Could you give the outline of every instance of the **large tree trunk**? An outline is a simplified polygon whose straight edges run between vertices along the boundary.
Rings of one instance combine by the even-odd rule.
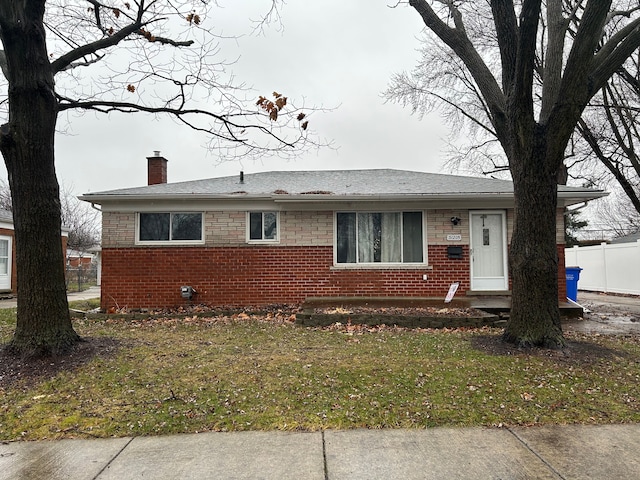
[[[545,130],[535,125],[531,145],[522,151],[514,151],[511,166],[515,197],[515,218],[509,257],[510,274],[512,281],[512,299],[511,314],[503,335],[505,341],[525,347],[536,346],[560,348],[565,345],[561,327],[558,300],[558,258],[556,238],[557,184],[558,167],[561,163],[559,159],[549,158],[553,149],[547,149]]]
[[[20,2],[3,2],[0,6],[0,32],[8,64],[9,98],[9,122],[0,128],[0,149],[6,164],[12,196],[15,234],[18,305],[16,330],[9,347],[14,351],[25,356],[53,355],[66,352],[79,338],[72,326],[68,309],[64,273],[64,257],[62,249],[59,190],[54,164],[54,139],[57,114],[57,102],[54,92],[54,81],[47,53],[43,23],[44,1],[24,1]]]

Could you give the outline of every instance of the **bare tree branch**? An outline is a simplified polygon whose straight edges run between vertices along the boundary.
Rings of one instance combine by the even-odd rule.
[[[457,29],[450,28],[442,21],[425,0],[410,0],[409,4],[420,14],[426,26],[430,29],[461,58],[473,77],[487,104],[491,113],[491,121],[497,131],[504,131],[508,128],[505,122],[506,99],[495,78],[464,32]]]

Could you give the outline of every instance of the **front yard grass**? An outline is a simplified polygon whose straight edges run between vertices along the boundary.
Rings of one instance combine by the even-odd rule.
[[[640,338],[568,335],[571,347],[566,353],[546,351],[525,352],[500,346],[498,329],[426,331],[342,326],[325,329],[306,329],[277,318],[252,317],[242,314],[231,317],[133,320],[129,319],[73,320],[78,333],[89,340],[81,349],[93,352],[81,361],[54,361],[56,366],[25,375],[20,371],[6,373],[0,380],[0,440],[147,435],[208,431],[257,430],[308,430],[358,428],[420,428],[440,426],[484,426],[583,423],[640,422]],[[15,325],[15,310],[0,311],[0,342],[8,342]]]

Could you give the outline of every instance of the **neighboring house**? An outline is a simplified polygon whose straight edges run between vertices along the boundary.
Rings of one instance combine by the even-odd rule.
[[[0,293],[15,293],[16,279],[16,275],[14,267],[15,261],[14,232],[13,216],[11,211],[0,209]]]
[[[5,294],[16,294],[17,290],[15,260],[15,240],[13,216],[11,211],[0,209],[0,293]],[[66,250],[66,244],[68,236],[68,229],[63,228],[62,233],[62,248]]]
[[[102,267],[101,252],[101,246],[97,245],[90,249],[90,251],[94,256],[96,267],[96,282],[99,287],[101,284],[101,271]]]
[[[637,231],[637,232],[623,236],[615,238],[610,241],[611,244],[632,243],[634,243],[640,240],[640,231]]]
[[[451,282],[460,282],[459,295],[508,294],[510,285],[507,266],[507,252],[513,225],[513,184],[509,181],[394,170],[312,171],[269,172],[167,184],[166,160],[158,154],[148,158],[149,186],[86,194],[79,198],[102,207],[102,307],[172,307],[190,302],[229,306],[299,303],[312,296],[398,296],[445,297]],[[564,207],[604,196],[602,191],[560,186],[558,190],[557,238],[559,261],[559,298],[565,299],[564,264]],[[180,287],[192,287],[196,292],[191,300],[184,298]]]
[[[67,249],[66,256],[67,266],[71,268],[76,268],[80,266],[85,267],[90,267],[94,259],[94,255],[89,252],[82,252],[75,250],[71,249]]]

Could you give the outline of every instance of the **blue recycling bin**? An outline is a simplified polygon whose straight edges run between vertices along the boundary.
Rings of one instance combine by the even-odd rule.
[[[576,303],[577,301],[578,284],[580,273],[583,269],[579,267],[566,267],[566,283],[567,297]]]

